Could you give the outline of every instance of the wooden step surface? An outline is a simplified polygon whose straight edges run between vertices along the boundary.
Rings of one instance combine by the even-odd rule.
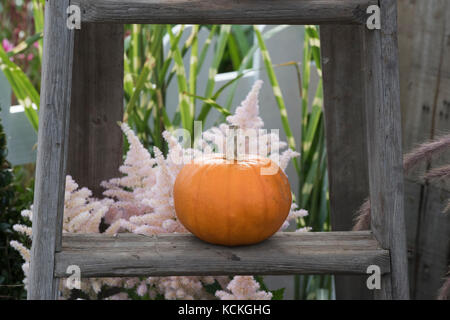
[[[55,266],[56,277],[65,277],[68,265],[76,265],[80,267],[82,277],[168,276],[185,275],[248,275],[252,274],[265,275],[298,274],[365,274],[369,265],[379,265],[382,274],[390,272],[390,260],[388,251],[380,248],[371,232],[352,232],[290,233],[278,233],[269,239],[259,244],[249,246],[229,247],[208,244],[189,234],[172,234],[153,236],[147,236],[123,233],[116,236],[107,236],[99,234],[63,234],[62,250],[56,253]]]

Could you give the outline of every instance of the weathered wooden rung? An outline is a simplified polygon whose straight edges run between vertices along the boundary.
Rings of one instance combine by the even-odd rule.
[[[378,4],[378,0],[251,0],[232,1],[228,0],[211,1],[207,0],[73,0],[70,2],[81,7],[82,22],[111,23],[118,23],[187,24],[329,24],[333,23],[348,24],[364,24],[366,20],[366,11],[369,5]]]
[[[383,274],[390,272],[390,259],[388,251],[380,248],[371,232],[328,232],[324,233],[278,233],[271,238],[257,245],[237,247],[227,247],[208,244],[191,235],[183,234],[162,235],[150,237],[132,234],[120,234],[116,236],[107,236],[99,234],[64,234],[61,252],[56,252],[55,265],[55,277],[65,277],[68,265],[79,265],[83,278],[94,277],[162,276],[187,275],[229,275],[236,274],[247,275],[252,274],[269,275],[292,274],[365,274],[369,265],[378,265]]]

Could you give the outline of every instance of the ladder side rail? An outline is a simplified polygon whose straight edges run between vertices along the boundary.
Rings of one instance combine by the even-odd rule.
[[[28,294],[28,299],[56,299],[58,290],[58,281],[54,276],[54,268],[55,252],[61,245],[67,153],[69,113],[71,93],[73,46],[74,36],[73,31],[68,28],[66,24],[67,15],[66,10],[70,4],[70,0],[46,0],[41,96],[39,116],[38,149],[37,156],[35,190],[33,216],[31,262],[29,275]]]
[[[381,289],[376,291],[375,297],[379,299],[409,299],[406,238],[404,214],[402,150],[401,127],[401,115],[400,102],[397,33],[397,5],[395,0],[380,0],[381,18],[381,30],[370,30],[366,28],[362,31],[364,42],[364,53],[363,62],[365,76],[364,81],[366,98],[365,103],[367,122],[367,140],[369,171],[369,184],[371,207],[371,229],[383,248],[390,250],[391,260],[391,274],[382,276]]]

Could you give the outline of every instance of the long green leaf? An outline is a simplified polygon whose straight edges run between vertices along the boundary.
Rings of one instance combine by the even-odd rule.
[[[131,39],[132,43],[132,66],[133,74],[136,74],[141,67],[142,47],[142,31],[141,33],[142,28],[141,25],[135,24],[132,27]]]
[[[174,66],[176,73],[178,82],[180,111],[183,128],[187,130],[192,134],[193,128],[193,115],[190,108],[189,102],[187,98],[183,93],[188,91],[188,87],[186,78],[186,74],[183,61],[180,50],[176,45],[174,51]],[[172,45],[174,44],[176,40],[174,35],[170,26],[167,26],[167,31],[170,36],[170,40]]]
[[[317,131],[321,129],[319,129],[319,122],[321,118],[323,110],[322,109],[323,90],[322,89],[322,80],[320,80],[318,86],[315,98],[313,102],[312,110],[310,115],[309,120],[306,126],[306,130],[305,135],[303,139],[303,146],[302,151],[303,157],[308,158],[308,157],[314,137],[317,136]]]
[[[206,87],[204,96],[208,98],[212,96],[215,84],[215,77],[218,71],[219,66],[222,59],[223,55],[230,32],[232,26],[228,25],[222,25],[220,29],[219,37],[217,41],[217,47],[213,59],[212,63],[209,70],[208,79]],[[211,108],[212,105],[204,104],[201,109],[199,119],[205,119]]]
[[[212,42],[214,36],[216,32],[218,27],[217,25],[213,25],[211,28],[211,30],[203,46],[202,50],[200,54],[197,71],[197,75],[199,74],[200,70],[201,70],[209,48]]]
[[[23,52],[28,49],[37,41],[41,40],[43,37],[42,31],[32,36],[21,42],[10,51],[6,53],[9,57],[13,57],[13,56]]]
[[[240,50],[241,56],[245,56],[250,49],[250,44],[247,38],[243,29],[245,27],[238,25],[234,25],[232,28],[232,33],[234,36],[238,44],[238,46]]]
[[[38,112],[33,108],[33,103],[39,110],[40,98],[39,94],[23,71],[15,64],[10,59],[2,47],[0,45],[0,70],[2,70],[10,84],[15,95],[18,100],[24,107],[25,113],[33,127],[37,132],[38,128]]]
[[[199,26],[195,24],[192,28],[192,33],[191,35],[193,39],[191,47],[190,65],[189,74],[189,92],[191,96],[190,107],[190,113],[194,118],[195,114],[195,108],[196,102],[195,98],[197,87],[197,78],[198,56],[198,38]]]
[[[227,82],[219,88],[211,98],[212,99],[208,99],[208,101],[216,101],[225,89],[230,86],[236,82],[246,74],[244,72],[233,79]],[[197,117],[197,121],[199,121],[203,122],[206,120],[206,116],[210,113],[208,112],[209,113],[201,114]],[[207,104],[205,99],[205,104]],[[229,109],[224,108],[227,110]],[[228,112],[228,113],[232,114],[229,112]]]
[[[287,111],[281,89],[278,82],[271,60],[271,58],[264,41],[261,33],[257,26],[254,26],[254,31],[260,47],[261,51],[270,83],[279,109],[282,125],[287,138],[289,147],[293,150],[296,150],[296,143],[289,123]],[[296,160],[297,159],[293,159],[293,163],[298,173],[300,169]]]
[[[162,67],[162,70],[159,75],[159,85],[163,85],[166,75],[171,64],[172,63],[175,49],[178,48],[179,43],[184,31],[185,26],[181,25],[177,34],[174,39],[170,39],[170,44],[171,46],[166,58]],[[170,82],[171,77],[170,76],[165,86],[167,86]],[[167,26],[165,30],[168,30]]]
[[[312,52],[312,56],[320,76],[322,75],[321,70],[320,48],[320,40],[319,33],[316,26],[310,25],[306,25],[305,27],[305,31],[308,36],[309,47],[310,47]]]
[[[250,67],[250,63],[252,60],[254,54],[258,48],[259,48],[258,43],[255,43],[247,53],[245,57],[243,59],[240,67],[238,71],[238,76],[242,74],[244,70]],[[275,35],[282,31],[288,27],[290,26],[286,25],[281,25],[275,27],[268,31],[263,34],[263,38],[265,42],[266,41]],[[237,83],[235,83],[230,90],[227,100],[226,108],[230,111],[231,107],[237,86]]]
[[[195,99],[198,99],[205,102],[206,104],[210,105],[219,111],[222,115],[226,116],[230,116],[231,114],[228,110],[216,103],[216,101],[210,98],[203,97],[195,95],[188,93],[184,93],[187,95]]]
[[[44,14],[45,0],[34,0],[32,1],[33,9],[33,17],[35,29],[36,34],[43,34],[44,28]],[[38,47],[40,61],[41,60],[42,61],[43,44],[43,40],[42,36],[39,40],[39,49]]]
[[[139,98],[144,87],[146,82],[148,81],[149,75],[155,63],[155,59],[153,57],[149,57],[149,58],[144,65],[141,72],[140,73],[137,80],[136,86],[126,107],[125,112],[125,120],[131,114],[135,111],[136,105]]]
[[[228,49],[234,70],[236,70],[240,67],[241,59],[238,44],[232,32],[229,36],[228,39]]]

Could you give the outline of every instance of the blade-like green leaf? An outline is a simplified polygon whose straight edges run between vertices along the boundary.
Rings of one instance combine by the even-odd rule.
[[[213,107],[219,111],[222,115],[227,116],[231,115],[231,114],[228,110],[216,103],[214,99],[199,96],[191,94],[186,92],[185,94],[195,99],[198,99]]]
[[[211,28],[210,32],[203,46],[200,56],[198,64],[197,75],[199,74],[200,70],[201,70],[209,48],[212,42],[213,38],[216,33],[218,27],[217,25],[213,25]]]
[[[234,25],[232,28],[232,33],[237,41],[241,56],[245,56],[250,49],[251,47],[250,43],[248,39],[245,34],[244,27],[239,25]]]
[[[215,84],[215,77],[218,71],[218,68],[222,59],[223,55],[230,32],[232,26],[228,25],[222,25],[220,29],[219,36],[217,42],[216,49],[211,66],[210,66],[207,83],[204,96],[211,99]],[[201,109],[199,119],[205,119],[210,110],[211,105],[207,104],[204,104]]]
[[[241,58],[240,55],[238,44],[232,32],[229,36],[228,39],[228,49],[231,59],[233,65],[233,69],[236,70],[240,67]]]
[[[245,75],[245,72],[244,72],[233,79],[229,81],[228,81],[218,89],[211,99],[212,101],[216,101],[225,89],[230,86],[241,78]],[[207,114],[201,114],[197,117],[197,121],[205,122]],[[228,110],[228,114],[232,114],[229,112]],[[228,109],[223,108],[226,110]]]
[[[197,87],[197,78],[198,56],[198,38],[199,26],[195,24],[192,28],[192,32],[191,37],[193,38],[191,48],[190,64],[189,75],[189,92],[191,96],[190,105],[190,113],[194,118],[195,114],[195,108],[196,102],[195,98]]]
[[[36,110],[33,107],[34,104],[38,110],[40,103],[40,98],[39,94],[23,71],[15,64],[10,59],[2,47],[0,45],[0,70],[2,70],[11,86],[12,89],[17,99],[23,106],[27,117],[35,130],[38,131],[38,114]]]
[[[42,31],[32,36],[21,42],[10,51],[6,53],[10,57],[11,57],[18,54],[23,52],[28,49],[37,41],[41,40],[43,37]]]
[[[45,0],[34,0],[32,1],[33,9],[33,17],[35,30],[36,34],[43,34],[44,28],[44,14]],[[41,60],[42,62],[43,41],[43,37],[42,37],[38,40],[39,42],[39,49],[38,47],[40,61]]]
[[[181,117],[183,128],[187,130],[192,134],[193,126],[193,116],[192,111],[190,108],[189,102],[185,94],[181,94],[188,91],[188,87],[186,78],[186,74],[181,53],[177,45],[175,45],[174,51],[174,68],[176,72],[178,82],[179,96],[179,105]],[[176,40],[175,35],[174,35],[170,26],[167,26],[167,31],[170,36],[171,45],[174,45]]]
[[[307,123],[306,133],[303,139],[303,143],[302,150],[303,157],[308,158],[312,143],[313,143],[313,138],[316,136],[319,129],[319,122],[322,116],[322,82],[320,79],[319,83],[316,96],[314,100],[311,113],[309,117],[309,121]]]
[[[159,82],[158,82],[160,86],[164,83],[168,70],[173,60],[174,52],[176,48],[178,48],[179,43],[184,31],[185,27],[184,25],[181,25],[177,34],[174,39],[170,39],[170,49],[165,60],[160,73],[159,76]],[[165,85],[167,87],[170,82],[171,77],[170,76]],[[167,31],[170,26],[167,26],[166,29]]]
[[[153,57],[149,57],[149,58],[144,65],[141,71],[137,80],[136,86],[126,107],[124,117],[124,121],[126,121],[129,115],[133,113],[134,113],[136,106],[138,100],[140,96],[145,84],[148,80],[150,73],[152,69],[155,64],[155,60]]]
[[[242,74],[244,70],[250,67],[250,63],[252,60],[254,54],[258,48],[259,48],[258,43],[255,43],[247,53],[245,57],[243,59],[240,67],[238,71],[238,76]],[[265,42],[266,41],[275,35],[282,31],[288,27],[290,26],[286,25],[281,25],[275,27],[268,31],[263,34],[263,38]],[[237,83],[235,83],[230,90],[227,100],[226,108],[230,111],[231,107],[237,86]]]
[[[261,52],[266,68],[267,74],[279,109],[282,125],[287,138],[289,147],[293,150],[296,150],[296,143],[289,123],[287,111],[282,92],[280,87],[272,64],[270,55],[268,51],[261,33],[257,26],[254,26],[254,30]],[[292,161],[298,173],[300,169],[297,160],[294,158]]]

